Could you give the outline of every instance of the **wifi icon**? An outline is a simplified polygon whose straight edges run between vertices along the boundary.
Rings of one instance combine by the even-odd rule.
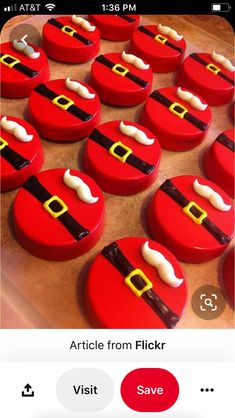
[[[45,5],[45,9],[46,8],[50,11],[51,11],[57,6],[55,4],[49,3]]]

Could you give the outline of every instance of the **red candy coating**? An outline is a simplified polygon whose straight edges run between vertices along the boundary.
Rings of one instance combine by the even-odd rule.
[[[114,41],[126,41],[130,39],[134,31],[137,27],[140,19],[139,15],[123,15],[135,20],[134,22],[130,22],[125,19],[119,15],[106,15],[90,15],[89,18],[93,24],[95,24],[99,29],[102,38]]]
[[[86,287],[86,295],[85,304],[89,319],[93,326],[103,328],[166,328],[166,325],[142,297],[136,296],[130,288],[125,284],[123,276],[100,252],[93,262],[88,273]],[[185,277],[182,269],[176,258],[166,248],[149,239],[149,248],[162,252],[163,256],[172,264],[176,277],[185,279],[179,287],[174,288],[163,282],[159,276],[156,268],[148,264],[141,255],[141,247],[148,239],[144,238],[124,238],[116,241],[122,252],[134,268],[141,269],[153,285],[152,289],[173,312],[181,316],[185,307],[187,295],[187,289]]]
[[[26,181],[28,177],[37,173],[40,169],[43,163],[43,151],[38,134],[34,128],[30,124],[24,120],[11,116],[7,116],[7,120],[16,122],[26,129],[27,135],[33,135],[33,139],[28,142],[24,142],[19,140],[14,137],[14,135],[1,129],[1,138],[7,142],[10,149],[14,151],[25,159],[31,162],[27,165],[18,170],[5,158],[1,154],[1,190],[6,191],[14,189],[22,185]],[[2,119],[2,115],[0,118]]]
[[[1,68],[1,96],[9,98],[21,98],[29,96],[32,90],[40,83],[44,82],[48,80],[50,75],[49,67],[46,55],[42,49],[36,46],[32,45],[35,51],[36,52],[40,52],[40,56],[36,59],[29,58],[21,52],[17,51],[12,47],[12,43],[8,42],[1,44],[1,54],[8,54],[20,61],[20,65],[21,64],[33,70],[38,72],[38,74],[32,77],[30,77],[13,67],[9,67],[1,62],[0,66]]]
[[[51,169],[39,173],[37,177],[39,181],[47,190],[52,196],[57,195],[68,207],[68,212],[77,222],[90,231],[88,235],[84,237],[80,240],[76,240],[73,236],[59,220],[59,218],[53,218],[37,199],[29,192],[22,187],[16,196],[14,203],[14,219],[16,236],[23,247],[31,253],[41,258],[52,260],[65,260],[75,258],[83,254],[96,244],[102,234],[104,223],[104,199],[101,191],[97,184],[88,176],[76,170],[70,170],[70,174],[80,177],[89,187],[93,196],[99,198],[96,203],[89,204],[82,201],[77,195],[76,191],[65,185],[63,178],[66,169]]]
[[[205,262],[218,256],[226,249],[228,243],[222,244],[202,225],[196,224],[188,215],[183,212],[183,208],[177,203],[159,187],[148,209],[148,226],[155,239],[159,241],[173,252],[179,260],[195,263]],[[211,205],[207,199],[200,196],[195,192],[192,186],[195,179],[198,179],[199,183],[210,187],[216,192],[220,194],[226,204],[231,205],[231,201],[224,191],[215,184],[205,178],[193,176],[185,175],[170,179],[174,185],[189,201],[193,201],[203,210],[207,212],[208,219],[214,223],[223,233],[232,238],[234,231],[234,216],[233,207],[228,211],[224,212],[217,209]]]
[[[235,183],[234,162],[234,152],[230,149],[216,140],[212,144],[206,151],[204,155],[203,162],[204,169],[207,177],[213,181],[221,187],[230,197],[234,199],[235,198],[234,181]],[[234,143],[235,142],[234,133],[234,129],[230,129],[222,133]]]
[[[234,248],[233,248],[226,254],[223,266],[223,285],[225,294],[228,301],[231,306],[235,309],[235,295],[234,290],[235,270],[235,269]]]

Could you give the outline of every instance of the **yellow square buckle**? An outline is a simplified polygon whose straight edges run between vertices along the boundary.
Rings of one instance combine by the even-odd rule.
[[[199,224],[198,225],[202,223],[203,219],[207,217],[207,212],[205,211],[198,205],[195,202],[191,201],[190,201],[187,206],[186,205],[183,209],[183,212],[197,224]],[[198,216],[192,213],[191,209],[192,207],[197,209],[198,213],[199,211],[200,216]]]
[[[63,214],[64,212],[68,211],[68,207],[67,206],[58,196],[55,195],[43,203],[43,206],[48,213],[54,218],[57,218]],[[54,211],[50,206],[50,204],[53,202],[57,202],[61,206],[61,210],[58,211]]]
[[[143,293],[152,288],[153,286],[151,282],[143,272],[143,271],[139,269],[134,269],[124,280],[125,284],[130,288],[137,297],[141,297]],[[141,289],[142,290],[136,288],[136,287],[131,280],[133,276],[137,276],[135,275],[139,275],[144,281],[146,285]]]
[[[8,147],[8,142],[1,137],[0,138],[0,150],[4,149],[7,145]]]
[[[67,110],[70,106],[74,104],[74,101],[73,101],[64,95],[60,95],[56,97],[51,102],[55,104],[55,105],[64,110]]]
[[[207,69],[216,75],[221,71],[219,67],[218,67],[214,64],[213,63],[209,63],[206,67]]]
[[[159,34],[157,35],[156,35],[154,39],[159,42],[163,44],[165,44],[165,43],[168,39],[165,37]]]
[[[15,66],[16,64],[20,63],[20,60],[8,54],[4,54],[0,59],[0,62],[5,65],[11,68]]]
[[[78,32],[73,28],[67,25],[66,25],[62,27],[61,30],[61,31],[70,36],[73,37],[74,33]]]
[[[115,142],[109,149],[109,152],[112,156],[116,158],[123,163],[125,163],[128,157],[132,152],[132,150],[121,142],[122,141],[117,141],[119,142]],[[122,156],[117,155],[115,151],[118,146],[125,150],[126,151],[124,155]]]
[[[170,112],[171,112],[177,116],[183,119],[185,115],[188,111],[188,109],[182,105],[177,102],[175,102],[171,104],[169,108]]]
[[[114,73],[123,77],[129,72],[129,69],[125,67],[121,64],[117,63],[119,64],[115,64],[112,68],[112,70]]]

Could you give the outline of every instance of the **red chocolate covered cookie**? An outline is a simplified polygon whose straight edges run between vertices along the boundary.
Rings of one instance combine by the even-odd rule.
[[[0,116],[0,124],[1,130],[0,139],[1,161],[1,190],[6,191],[14,189],[22,185],[27,179],[30,176],[37,173],[40,169],[43,163],[43,151],[38,134],[34,128],[26,121],[12,116]]]
[[[187,291],[185,276],[179,263],[172,253],[156,242],[142,238],[123,238],[105,247],[97,256],[91,266],[87,276],[85,305],[91,324],[96,327],[113,328],[174,328],[182,315],[186,303]]]
[[[139,58],[131,54],[126,54],[124,50],[122,53],[111,53],[98,56],[93,63],[91,69],[91,83],[94,88],[103,102],[117,106],[132,106],[142,103],[147,97],[151,90],[153,74],[149,64],[145,63]]]
[[[1,65],[1,96],[9,98],[21,98],[29,96],[32,90],[39,84],[48,80],[50,73],[47,58],[43,50],[36,46],[31,45],[26,42],[24,37],[19,42],[15,40],[12,42],[7,42],[1,45],[0,61]]]
[[[208,130],[212,117],[211,111],[207,104],[199,97],[190,92],[174,87],[166,87],[155,91],[150,95],[146,102],[140,117],[140,122],[151,130],[158,138],[162,148],[174,151],[183,151],[191,149],[200,144]]]
[[[231,306],[235,309],[235,295],[234,290],[235,270],[235,269],[234,248],[233,248],[226,254],[223,266],[223,286],[226,297],[226,298]]]
[[[204,169],[206,174],[209,179],[213,181],[221,187],[230,197],[235,198],[234,182],[235,182],[234,160],[235,142],[234,133],[234,129],[230,129],[220,134],[212,144],[206,151],[204,155],[203,162]]]
[[[86,144],[84,156],[84,166],[89,175],[93,177],[103,190],[112,194],[125,195],[135,194],[145,189],[152,184],[156,178],[158,171],[160,159],[160,146],[155,136],[148,130],[137,123],[124,121],[112,121],[101,125],[91,133]]]
[[[32,93],[29,99],[29,107],[30,117],[34,125],[42,136],[53,141],[65,141],[67,142],[80,140],[89,134],[99,122],[101,109],[98,96],[91,87],[82,82],[74,81],[68,79],[51,80],[44,84],[40,84]]]
[[[234,70],[235,68],[228,59],[219,54],[212,52],[211,54],[205,53],[194,53],[189,55],[182,64],[176,78],[176,84],[181,86],[184,88],[189,89],[198,94],[210,105],[216,106],[225,104],[232,100],[234,92]]]
[[[207,261],[220,255],[227,247],[234,233],[234,212],[229,198],[224,191],[215,184],[204,178],[187,175],[172,178],[165,181],[157,191],[148,209],[148,226],[154,237],[173,252],[179,260],[196,263]]]
[[[99,29],[102,38],[114,41],[126,41],[130,39],[134,31],[137,27],[140,19],[139,15],[110,15],[90,15],[89,18]]]
[[[153,25],[141,26],[134,32],[130,46],[130,52],[134,53],[142,58],[151,65],[152,70],[155,72],[161,72],[163,73],[177,70],[183,60],[186,47],[186,43],[182,35],[178,34],[175,30],[160,24],[158,25]]]
[[[94,246],[101,236],[104,224],[104,200],[101,190],[91,178],[76,170],[56,169],[51,169],[42,172],[35,176],[31,176],[23,185],[16,196],[14,203],[14,217],[15,229],[17,238],[23,247],[33,254],[39,257],[50,260],[65,260],[75,258],[87,252],[90,248]]]
[[[71,16],[66,16],[49,19],[43,28],[43,47],[47,55],[51,58],[59,61],[71,63],[79,63],[88,61],[98,54],[100,45],[100,34],[98,29],[86,20],[76,15]]]

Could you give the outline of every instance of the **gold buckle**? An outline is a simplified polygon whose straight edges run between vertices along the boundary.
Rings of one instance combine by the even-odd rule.
[[[193,201],[191,201],[183,208],[183,212],[197,224],[199,224],[198,225],[202,223],[203,219],[207,217],[207,212],[205,211],[198,205]],[[194,207],[202,214],[198,217],[197,217],[189,210],[193,207]]]
[[[125,284],[130,288],[137,297],[141,297],[143,293],[152,288],[153,286],[151,282],[143,272],[143,271],[139,269],[134,269],[124,280]],[[131,280],[134,275],[139,275],[144,281],[147,284],[141,290],[137,289],[135,285],[133,284]]]
[[[64,95],[63,94],[56,97],[52,100],[52,104],[53,103],[60,108],[64,110],[67,110],[70,106],[74,104],[74,101],[73,101]],[[59,103],[59,99],[60,101],[61,99],[66,101],[66,103]]]
[[[4,149],[7,145],[8,147],[8,142],[1,137],[0,138],[0,150]]]
[[[170,111],[177,116],[183,119],[185,115],[188,111],[188,109],[179,103],[177,102],[175,102],[171,104],[169,108]],[[181,110],[177,110],[174,108],[179,107],[180,109]]]
[[[115,64],[112,68],[112,70],[114,73],[123,77],[129,72],[129,69],[125,67],[121,64],[117,63],[119,64]]]
[[[16,64],[20,63],[20,60],[16,58],[9,54],[5,54],[0,58],[0,62],[7,66],[11,68],[15,66]],[[9,58],[13,60],[12,62],[8,63],[5,61],[8,57]]]
[[[154,39],[159,42],[163,44],[165,44],[165,43],[168,39],[165,37],[159,34],[157,35],[156,35]]]
[[[63,32],[72,37],[73,37],[74,33],[78,32],[73,28],[67,25],[66,25],[62,27],[61,30]],[[69,28],[69,32],[68,30]]]
[[[218,67],[214,64],[213,63],[209,63],[206,67],[207,69],[216,75],[221,71],[219,67]]]
[[[67,206],[58,196],[55,195],[43,203],[43,206],[48,213],[54,218],[58,218],[60,216],[65,212],[68,211],[68,207]],[[55,212],[50,208],[50,204],[55,201],[56,201],[60,204],[62,208],[59,212]]]
[[[116,158],[123,163],[125,163],[128,157],[132,152],[132,151],[129,147],[125,145],[120,141],[117,142],[116,142],[109,148],[109,152],[112,156]],[[116,147],[117,147],[119,146],[125,150],[126,151],[124,155],[122,156],[117,155],[115,152]]]

